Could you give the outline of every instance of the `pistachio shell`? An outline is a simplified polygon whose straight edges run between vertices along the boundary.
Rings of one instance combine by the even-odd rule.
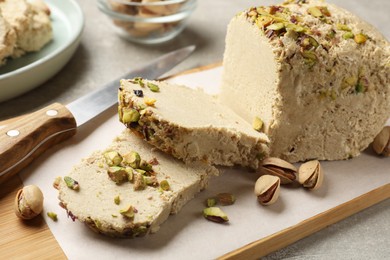
[[[278,177],[270,175],[262,175],[256,182],[254,192],[257,197],[258,197],[258,201],[263,205],[269,205],[274,203],[278,199],[280,191],[280,180]]]
[[[322,168],[319,161],[317,160],[313,160],[305,163],[300,166],[298,174],[298,179],[299,183],[303,185],[306,188],[313,190],[320,188],[323,182],[323,173]]]
[[[279,177],[281,181],[281,184],[288,184],[294,182],[296,178],[296,174],[297,170],[295,166],[281,159],[274,157],[270,157],[263,160],[262,165],[260,168],[260,170],[263,174],[267,174]]]
[[[381,131],[375,138],[372,144],[372,146],[374,150],[377,154],[386,156],[390,156],[390,126],[385,126]]]
[[[23,219],[31,219],[38,215],[42,212],[43,208],[43,203],[44,199],[41,190],[37,186],[33,185],[28,185],[19,190],[15,198],[14,211],[17,216]]]
[[[297,171],[297,168],[295,166],[288,162],[279,158],[275,157],[269,157],[265,159],[264,159],[262,163],[263,167],[265,165],[270,165],[279,167],[284,169],[288,169],[295,172]]]

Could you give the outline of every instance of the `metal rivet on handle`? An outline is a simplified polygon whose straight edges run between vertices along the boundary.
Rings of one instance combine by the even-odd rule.
[[[45,113],[49,116],[56,116],[58,113],[58,111],[53,109],[49,110]]]
[[[21,133],[17,130],[9,130],[7,133],[7,135],[11,137],[15,137],[19,135]]]

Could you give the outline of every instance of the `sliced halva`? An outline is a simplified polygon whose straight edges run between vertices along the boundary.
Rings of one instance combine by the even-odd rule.
[[[310,0],[298,1],[293,0],[280,5],[250,8],[235,16],[228,26],[223,64],[223,74],[220,101],[251,123],[255,117],[261,118],[265,125],[265,132],[270,139],[270,155],[293,162],[311,159],[330,160],[346,159],[356,156],[369,145],[381,129],[390,115],[390,46],[388,41],[374,28],[354,15],[334,5],[321,1]]]
[[[268,155],[267,136],[253,129],[251,125],[238,116],[227,107],[219,105],[215,98],[197,89],[196,90],[162,81],[150,81],[143,79],[138,78],[129,80],[121,80],[119,96],[119,118],[128,127],[137,132],[147,141],[163,151],[187,162],[192,161],[203,161],[215,165],[222,165],[226,166],[239,165],[257,168],[260,160]]]
[[[28,52],[32,52],[40,50],[44,46],[51,40],[53,36],[51,20],[50,19],[50,11],[47,5],[41,0],[5,0],[0,2],[0,10],[4,18],[16,34],[16,39],[14,51],[12,54],[13,57],[18,57]]]
[[[187,165],[157,150],[139,138],[134,136],[127,128],[106,150],[96,152],[84,159],[70,171],[68,175],[57,178],[54,185],[59,191],[59,199],[62,205],[67,211],[69,216],[82,222],[97,232],[116,237],[136,237],[157,231],[160,225],[168,218],[169,214],[175,214],[196,194],[207,186],[210,176],[219,174],[217,169],[200,162]],[[112,174],[118,169],[126,169],[127,179],[114,178]],[[138,165],[133,165],[127,155],[139,154]],[[118,154],[123,159],[118,159]]]

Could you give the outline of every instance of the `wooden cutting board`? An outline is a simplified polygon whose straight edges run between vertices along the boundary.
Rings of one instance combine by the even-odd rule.
[[[17,218],[13,211],[14,200],[16,193],[23,185],[19,176],[15,176],[2,185],[0,191],[0,252],[1,258],[7,259],[16,258],[39,258],[62,259],[66,257],[47,225],[41,216],[29,221],[23,221]],[[226,253],[220,259],[252,259],[261,257],[295,242],[347,217],[384,200],[390,198],[390,184],[388,183],[378,188],[370,191],[362,195],[303,221],[293,226],[251,243],[231,252]],[[215,64],[188,71],[183,74],[187,74],[209,69],[221,65]],[[8,123],[3,121],[0,125]]]

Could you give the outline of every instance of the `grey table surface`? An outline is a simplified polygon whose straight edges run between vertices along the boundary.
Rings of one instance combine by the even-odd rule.
[[[78,0],[85,15],[86,22],[81,44],[74,56],[61,72],[41,86],[21,96],[0,104],[0,120],[30,112],[54,102],[59,102],[66,104],[84,94],[119,76],[131,68],[148,61],[166,52],[192,44],[197,45],[197,50],[191,57],[168,73],[172,74],[196,67],[221,61],[223,57],[224,45],[224,39],[228,22],[236,13],[252,6],[274,4],[280,2],[268,0],[259,1],[247,0],[199,0],[198,7],[189,21],[187,28],[175,39],[165,43],[156,45],[141,45],[131,43],[117,36],[113,31],[109,20],[97,9],[95,1],[91,0]],[[265,259],[390,259],[390,200],[386,200],[297,242],[287,247],[268,255]],[[386,37],[390,40],[390,0],[329,0],[355,13],[378,28]]]

